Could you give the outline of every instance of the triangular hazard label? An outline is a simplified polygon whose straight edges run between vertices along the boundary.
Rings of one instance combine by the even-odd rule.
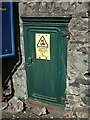
[[[44,36],[42,36],[39,41],[37,45],[37,47],[48,47],[48,45],[46,41]]]

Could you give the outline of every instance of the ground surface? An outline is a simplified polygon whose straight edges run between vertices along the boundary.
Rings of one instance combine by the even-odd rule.
[[[2,118],[14,118],[12,119],[21,118],[54,118],[52,119],[57,118],[89,118],[89,109],[85,108],[81,109],[77,109],[79,110],[75,112],[73,111],[68,111],[63,108],[65,107],[54,106],[46,104],[44,104],[36,102],[28,102],[27,101],[26,106],[23,111],[16,113],[15,113],[11,111],[7,108],[8,109],[3,110],[2,114]],[[44,111],[44,114],[40,112],[42,112],[42,110],[44,107],[46,111]],[[40,114],[41,113],[41,116]]]

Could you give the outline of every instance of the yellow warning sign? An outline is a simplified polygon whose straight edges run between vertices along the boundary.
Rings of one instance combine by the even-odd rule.
[[[37,59],[41,59],[50,60],[50,34],[42,34],[36,33],[36,34],[35,38],[36,36],[35,41],[35,45],[36,43],[35,47],[36,45],[36,57]]]

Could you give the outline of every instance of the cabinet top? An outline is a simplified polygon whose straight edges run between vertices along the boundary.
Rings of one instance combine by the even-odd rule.
[[[69,23],[72,17],[73,16],[30,16],[23,14],[25,15],[21,15],[21,20],[22,18],[23,22],[52,22],[65,23]]]

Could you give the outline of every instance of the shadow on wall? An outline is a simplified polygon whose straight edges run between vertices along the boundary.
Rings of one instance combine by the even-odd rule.
[[[8,87],[8,82],[10,82],[11,86],[11,95],[9,97],[12,97],[14,95],[14,91],[12,79],[12,76],[17,69],[17,68],[22,62],[21,54],[20,43],[20,37],[19,24],[19,20],[18,7],[18,3],[13,3],[14,5],[14,9],[13,7],[14,11],[13,9],[14,13],[13,12],[14,17],[14,36],[15,42],[14,40],[15,48],[15,56],[11,57],[3,58],[2,61],[2,81],[3,91],[5,91]],[[8,98],[5,99],[7,99],[9,98],[6,96],[3,96]]]

